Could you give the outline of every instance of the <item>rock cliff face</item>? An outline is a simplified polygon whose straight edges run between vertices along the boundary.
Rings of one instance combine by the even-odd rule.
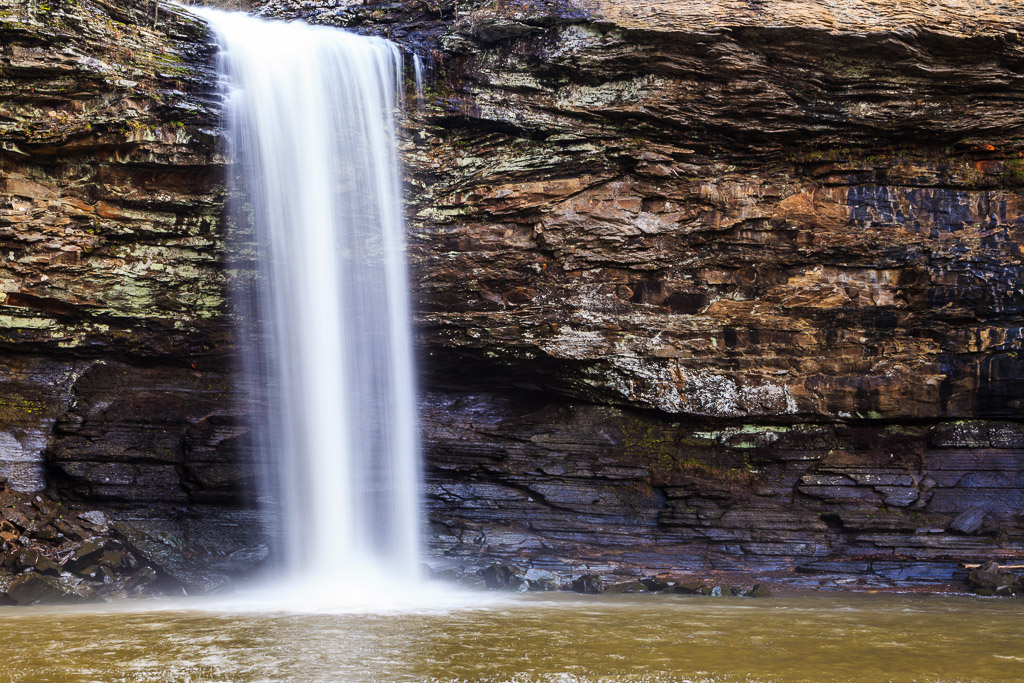
[[[1024,549],[1024,284],[1024,43],[1015,30],[1023,16],[1013,2],[627,2],[620,0],[509,2],[270,2],[260,12],[386,34],[418,51],[431,64],[424,114],[409,120],[404,144],[410,192],[408,211],[425,389],[423,408],[434,549],[462,568],[508,560],[566,571],[617,573],[725,570],[803,572],[826,581],[878,583],[948,580],[959,561],[1010,556]],[[224,303],[221,159],[218,155],[210,50],[201,26],[170,13],[95,3],[0,6],[3,170],[4,405],[0,437],[7,475],[47,481],[64,495],[137,511],[156,502],[187,521],[215,511],[227,526],[249,473],[239,408],[226,375],[232,348]]]
[[[0,345],[0,475],[22,492],[48,486],[64,498],[89,500],[130,518],[156,513],[162,532],[188,535],[194,519],[205,516],[212,528],[236,529],[247,513],[231,508],[248,476],[244,452],[234,447],[243,429],[232,420],[238,411],[227,375],[231,324],[226,318],[220,217],[223,209],[223,160],[219,151],[218,106],[211,48],[205,26],[168,7],[126,2],[29,2],[0,2]]]
[[[266,12],[371,30],[383,23],[394,37],[433,55],[435,67],[422,131],[411,130],[407,155],[414,193],[412,243],[431,392],[424,405],[433,511],[440,548],[464,561],[508,560],[582,571],[710,569],[796,570],[846,582],[928,581],[952,577],[957,560],[1021,551],[1022,407],[1022,140],[1020,11],[1010,3],[593,2],[576,3],[387,4],[323,6],[272,4]]]

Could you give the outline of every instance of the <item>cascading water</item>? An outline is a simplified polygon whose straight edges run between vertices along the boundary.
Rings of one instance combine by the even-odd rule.
[[[258,448],[270,464],[261,494],[281,521],[281,556],[290,577],[326,586],[367,588],[366,583],[398,575],[406,585],[419,574],[419,461],[403,222],[394,117],[402,92],[402,52],[391,42],[325,27],[259,20],[241,14],[199,10],[215,31],[221,47],[221,72],[227,88],[226,123],[235,179],[233,217],[240,235],[233,245],[256,263],[255,284],[236,286],[246,376],[258,378],[264,412],[255,430]]]
[[[424,82],[424,66],[423,61],[419,55],[415,54],[413,59],[414,71],[414,78],[416,90],[416,103],[418,112],[421,116],[425,113]]]

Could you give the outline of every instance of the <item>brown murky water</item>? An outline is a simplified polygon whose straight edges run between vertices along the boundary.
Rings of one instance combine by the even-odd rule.
[[[499,599],[481,595],[458,607],[374,614],[308,613],[244,610],[237,604],[186,610],[187,605],[149,603],[106,609],[3,608],[0,612],[0,681],[494,681],[574,683],[584,681],[972,681],[1024,680],[1024,600],[929,596],[829,595],[759,599],[646,596],[592,597],[556,595]]]

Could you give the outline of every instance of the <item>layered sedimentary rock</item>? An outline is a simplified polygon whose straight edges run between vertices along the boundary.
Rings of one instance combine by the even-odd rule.
[[[430,394],[424,414],[432,459],[430,501],[440,544],[458,564],[514,563],[564,571],[606,574],[753,572],[779,579],[789,575],[860,586],[946,581],[957,574],[959,561],[991,556],[1005,564],[1019,555],[1024,503],[1020,458],[1024,432],[1019,423],[962,421],[956,423],[871,425],[844,423],[770,425],[652,418],[614,407],[539,400],[533,395],[478,393],[466,395]]]
[[[0,2],[0,376],[0,475],[21,492],[47,486],[64,499],[88,499],[130,519],[152,512],[161,518],[160,533],[193,536],[196,519],[205,518],[209,529],[229,535],[252,516],[233,508],[249,476],[244,451],[234,447],[241,433],[228,377],[231,323],[225,317],[224,241],[220,225],[224,190],[224,162],[219,147],[219,104],[206,26],[176,10],[147,2]]]
[[[425,408],[432,505],[441,547],[462,561],[484,558],[589,570],[772,569],[859,575],[867,582],[948,579],[961,559],[1019,553],[1021,537],[1022,262],[1020,67],[1019,10],[1010,3],[543,3],[498,2],[456,7],[377,5],[293,9],[289,16],[358,27],[386,20],[392,35],[435,56],[428,114],[409,141],[408,164],[416,188],[412,242],[432,393]]]
[[[530,2],[270,2],[259,11],[387,35],[417,51],[429,64],[424,114],[408,121],[405,143],[412,256],[424,376],[423,416],[434,549],[462,568],[510,560],[565,571],[612,573],[725,570],[788,571],[873,583],[948,579],[958,563],[1021,553],[1024,526],[1023,286],[1024,64],[1020,9],[1012,2]],[[5,466],[31,484],[46,481],[62,495],[133,510],[168,503],[182,524],[236,503],[249,475],[240,411],[227,371],[232,350],[224,300],[223,163],[218,154],[210,49],[202,27],[175,14],[111,2],[3,6],[0,16],[2,182],[4,409],[0,413],[0,460],[39,462]]]

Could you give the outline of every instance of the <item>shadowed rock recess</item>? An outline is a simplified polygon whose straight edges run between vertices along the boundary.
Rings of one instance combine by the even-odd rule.
[[[424,112],[416,113],[410,91],[403,143],[420,356],[432,565],[465,574],[492,563],[554,571],[563,577],[742,572],[785,582],[877,587],[962,580],[959,562],[1016,564],[1024,549],[1024,78],[1024,12],[1014,0],[794,1],[367,2],[255,2],[260,13],[383,34],[421,54],[428,65]],[[0,474],[23,491],[47,486],[57,498],[100,509],[137,534],[202,550],[195,556],[256,558],[226,566],[247,572],[265,556],[250,495],[244,404],[228,377],[234,351],[225,285],[224,182],[210,41],[204,27],[168,7],[117,0],[37,3],[0,0],[0,396]]]

